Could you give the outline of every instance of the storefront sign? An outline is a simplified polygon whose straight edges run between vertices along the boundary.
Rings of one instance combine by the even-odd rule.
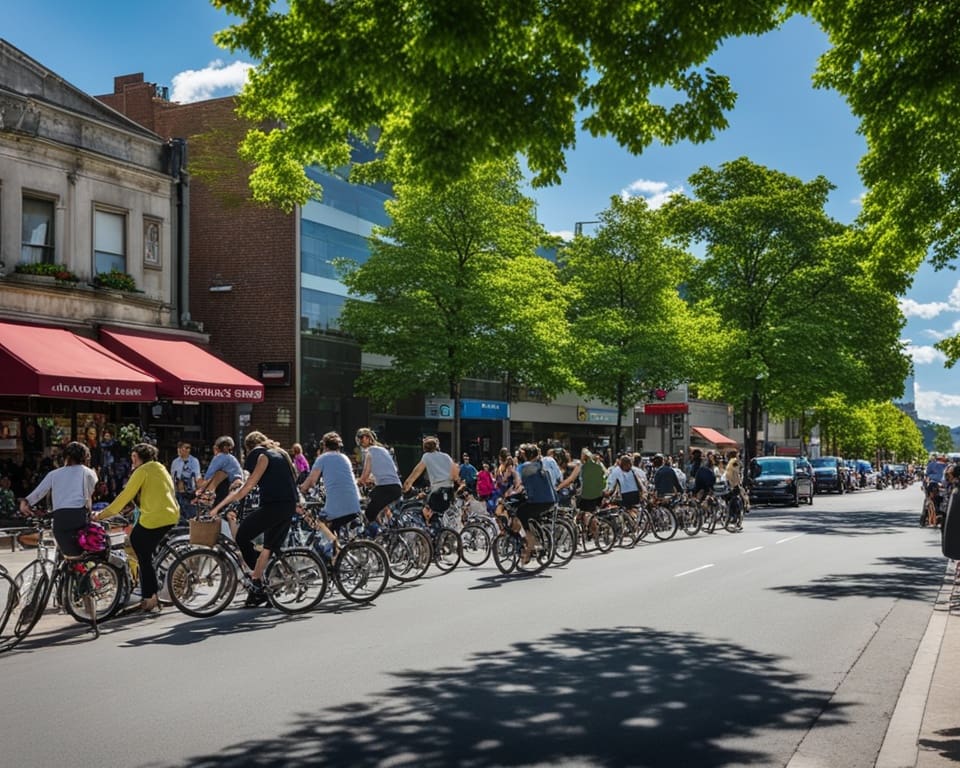
[[[136,384],[116,384],[104,382],[95,384],[58,381],[51,383],[45,387],[41,386],[38,394],[42,396],[65,397],[74,397],[78,399],[123,400],[143,401],[147,399],[144,387]]]
[[[424,414],[425,418],[438,419],[453,419],[454,403],[453,399],[439,398],[425,398],[425,410]]]
[[[617,420],[617,411],[605,409],[587,409],[587,423],[600,424],[616,424]]]
[[[505,420],[510,418],[509,403],[502,401],[489,401],[481,400],[463,399],[461,402],[461,418],[471,419]]]

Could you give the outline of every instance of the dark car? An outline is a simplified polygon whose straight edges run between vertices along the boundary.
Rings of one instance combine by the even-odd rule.
[[[812,505],[814,491],[813,480],[805,469],[798,466],[798,460],[792,457],[779,457],[771,456],[752,459],[750,463],[749,476],[749,495],[752,503],[785,503],[798,507],[801,499]]]
[[[810,459],[814,474],[814,480],[817,492],[834,491],[841,494],[845,492],[845,467],[842,459],[835,456],[825,456]]]

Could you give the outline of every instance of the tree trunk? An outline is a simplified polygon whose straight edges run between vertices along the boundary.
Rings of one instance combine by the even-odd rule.
[[[755,383],[750,404],[749,422],[750,438],[746,447],[749,452],[748,460],[762,454],[759,444],[759,425],[761,406],[760,395],[758,386]]]
[[[616,401],[617,411],[615,434],[613,452],[615,457],[621,452],[622,446],[622,417],[624,394],[624,387],[621,379],[617,386],[617,397]]]
[[[450,386],[451,396],[453,400],[453,431],[451,443],[451,456],[455,462],[459,463],[460,449],[461,415],[461,382],[459,379],[450,381]]]

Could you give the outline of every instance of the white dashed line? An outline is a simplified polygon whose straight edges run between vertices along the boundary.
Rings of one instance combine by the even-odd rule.
[[[775,542],[775,544],[779,544],[791,541],[792,540],[796,539],[804,535],[805,534],[798,534],[793,536],[785,538]]]
[[[746,550],[741,553],[745,554],[753,552],[760,550],[764,548],[763,546],[758,546]]]
[[[709,564],[694,568],[677,574],[673,577],[678,577],[686,575],[712,567],[714,567],[714,564]]]

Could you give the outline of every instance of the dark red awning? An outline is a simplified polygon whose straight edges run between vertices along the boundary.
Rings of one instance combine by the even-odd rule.
[[[0,324],[0,395],[38,396],[82,400],[151,402],[157,399],[157,380],[152,376],[130,365],[95,341],[81,337],[65,329],[7,323]]]
[[[101,329],[100,335],[103,345],[134,365],[154,375],[159,381],[158,389],[160,396],[177,400],[216,402],[259,402],[263,400],[264,389],[262,383],[246,375],[209,352],[186,340],[178,338]]]
[[[681,414],[689,412],[689,408],[687,403],[682,403],[663,402],[659,403],[648,403],[644,404],[644,414]]]

